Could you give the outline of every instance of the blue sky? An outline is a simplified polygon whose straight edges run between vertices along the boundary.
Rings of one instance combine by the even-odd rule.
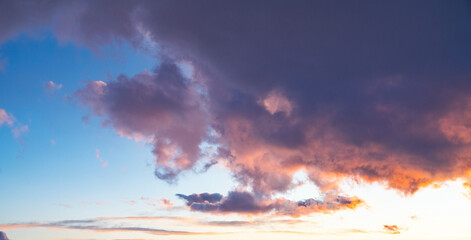
[[[98,52],[92,52],[86,48],[67,43],[59,43],[49,32],[41,32],[39,36],[31,37],[22,35],[1,45],[2,57],[9,60],[5,70],[0,76],[1,106],[14,115],[17,121],[29,127],[29,131],[16,141],[7,126],[2,126],[0,133],[2,143],[0,185],[2,192],[7,193],[2,198],[2,213],[0,221],[4,223],[29,221],[32,215],[39,221],[49,221],[57,219],[76,219],[94,217],[87,211],[92,211],[97,216],[132,215],[153,208],[145,205],[127,206],[124,201],[139,201],[140,197],[151,198],[168,198],[176,202],[175,193],[195,191],[209,191],[195,184],[195,179],[216,192],[228,190],[231,186],[231,177],[221,169],[213,169],[208,174],[198,175],[190,173],[177,184],[170,185],[154,177],[153,157],[147,144],[122,137],[110,128],[101,126],[102,119],[92,116],[88,122],[82,119],[91,113],[73,97],[73,93],[88,81],[95,80],[105,80],[120,74],[133,75],[147,69],[153,69],[158,61],[149,54],[137,51],[125,43],[106,46]],[[64,85],[59,90],[47,91],[42,85],[49,81]],[[101,158],[109,164],[104,169],[96,156],[97,148]],[[210,180],[215,177],[226,180],[215,182]],[[104,203],[104,206],[96,206],[96,202]],[[71,208],[63,207],[70,204]]]

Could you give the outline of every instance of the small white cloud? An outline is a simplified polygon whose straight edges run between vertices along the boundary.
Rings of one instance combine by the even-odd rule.
[[[62,88],[62,84],[57,84],[52,81],[51,81],[44,83],[44,88],[49,91],[53,91],[58,90]]]

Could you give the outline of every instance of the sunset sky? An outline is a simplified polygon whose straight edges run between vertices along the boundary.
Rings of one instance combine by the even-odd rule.
[[[197,0],[107,1],[0,0],[0,240],[193,240],[317,239],[321,240],[434,239],[471,239],[471,2],[438,0],[360,1]]]

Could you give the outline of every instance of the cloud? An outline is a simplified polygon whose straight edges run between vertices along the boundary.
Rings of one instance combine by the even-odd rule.
[[[175,203],[173,203],[168,199],[164,198],[160,198],[162,199],[159,199],[159,201],[162,205],[163,208],[167,208],[168,209],[173,208],[174,204]]]
[[[45,223],[38,223],[16,224],[0,224],[0,228],[5,229],[14,229],[37,228],[56,228],[76,230],[80,230],[102,232],[138,232],[156,235],[208,235],[231,234],[224,232],[201,232],[181,231],[153,228],[140,227],[128,226],[121,224],[115,227],[113,226],[104,226],[103,220],[110,220],[110,218],[101,218],[99,219],[75,220],[67,220],[55,222]]]
[[[19,139],[21,135],[29,131],[29,127],[26,125],[18,124],[18,126],[17,126],[13,128],[12,127],[12,132],[15,139]]]
[[[18,122],[14,116],[10,113],[6,112],[5,110],[0,108],[0,126],[4,125],[4,124],[10,127],[13,135],[15,139],[22,143],[22,140],[20,139],[21,135],[29,131],[29,127]]]
[[[132,200],[130,201],[124,201],[124,203],[132,206],[136,204],[137,202]]]
[[[194,203],[206,203],[204,202],[211,203],[215,203],[221,201],[221,200],[223,197],[221,194],[217,193],[202,193],[200,194],[193,194],[186,196],[188,195],[179,194],[175,195],[178,197],[186,200],[187,201],[187,205],[190,206]]]
[[[16,120],[12,114],[8,113],[3,109],[0,109],[0,126],[4,124],[9,125],[11,126]]]
[[[387,232],[391,234],[400,234],[400,233],[399,229],[397,225],[383,225],[383,229]]]
[[[289,116],[291,113],[293,107],[291,102],[280,92],[275,90],[275,91],[270,92],[263,100],[259,101],[259,104],[263,105],[268,112],[273,115],[274,114],[278,112],[283,112]]]
[[[108,166],[108,162],[103,160],[100,155],[100,151],[98,148],[94,151],[96,152],[95,156],[97,160],[100,160],[98,161],[102,164],[102,168],[106,168]]]
[[[277,215],[286,215],[296,217],[313,213],[320,212],[326,213],[344,209],[354,209],[363,204],[362,200],[355,197],[351,198],[337,195],[331,192],[325,195],[323,200],[309,199],[296,202],[282,198],[270,199],[262,199],[253,195],[252,193],[245,191],[231,191],[225,197],[218,193],[208,194],[209,193],[187,195],[177,194],[177,196],[185,200],[190,209],[194,211],[206,212],[218,214],[236,213],[250,215],[264,213],[273,213]]]
[[[471,200],[471,184],[469,183],[463,183],[463,187],[465,191],[465,196]]]
[[[208,121],[204,97],[199,91],[199,84],[184,76],[178,66],[174,62],[166,60],[153,72],[145,71],[130,78],[123,75],[119,76],[116,80],[105,83],[100,81],[89,82],[85,88],[76,92],[76,97],[93,109],[95,113],[101,116],[106,116],[106,121],[110,123],[121,135],[138,139],[147,139],[154,147],[153,151],[158,166],[155,172],[156,176],[170,182],[181,172],[192,168],[202,155],[199,145],[206,138]]]
[[[44,88],[47,90],[52,92],[53,91],[58,90],[62,88],[62,84],[57,84],[52,81],[51,81],[44,83]]]
[[[82,1],[68,5],[52,2],[42,3],[8,2],[1,10],[5,19],[0,38],[5,39],[42,23],[49,23],[59,38],[92,47],[114,41],[127,41],[139,47],[145,47],[145,40],[158,44],[163,61],[153,72],[145,71],[132,77],[124,76],[106,82],[92,81],[74,95],[123,136],[147,140],[154,148],[157,177],[173,183],[181,173],[202,166],[209,167],[217,161],[232,172],[235,178],[261,198],[288,191],[296,186],[292,182],[295,172],[304,171],[323,192],[339,189],[339,183],[346,179],[383,183],[388,187],[409,194],[434,183],[466,176],[471,168],[471,131],[467,123],[471,120],[470,80],[471,48],[470,10],[468,1],[439,2],[417,1],[342,3],[303,1],[290,2],[276,1],[268,5],[258,2],[225,2],[209,1],[116,1],[113,5],[92,1]],[[218,151],[209,157],[199,148],[203,142],[215,145]],[[177,65],[182,62],[190,62],[193,74],[189,77],[182,74]],[[201,205],[221,212],[221,206]],[[253,208],[262,207],[256,198]]]
[[[0,231],[0,240],[9,240],[9,239],[5,233]]]
[[[202,225],[213,226],[218,226],[222,227],[231,226],[231,227],[238,226],[242,227],[253,226],[272,224],[293,225],[305,223],[313,223],[305,220],[290,219],[284,220],[286,219],[277,220],[263,219],[259,219],[261,220],[239,221],[203,221],[198,223]]]
[[[352,178],[368,182],[385,182],[387,186],[409,194],[434,182],[457,178],[466,174],[465,170],[471,168],[467,124],[470,107],[468,98],[471,87],[465,80],[471,76],[468,66],[471,61],[469,55],[459,53],[470,47],[460,40],[471,38],[470,29],[451,29],[443,26],[471,21],[463,1],[452,4],[417,2],[413,4],[401,1],[387,4],[356,4],[359,15],[349,12],[349,4],[314,3],[310,1],[299,1],[290,5],[280,2],[263,7],[255,3],[249,7],[244,3],[221,3],[209,1],[200,4],[176,2],[125,4],[131,17],[109,22],[110,28],[119,22],[142,29],[175,60],[191,62],[195,75],[184,81],[177,73],[172,84],[157,79],[175,63],[167,61],[154,73],[141,73],[131,78],[123,77],[114,81],[90,83],[77,95],[99,115],[107,117],[115,128],[125,136],[142,136],[152,138],[157,165],[157,177],[171,181],[184,171],[197,166],[201,153],[197,146],[204,141],[213,141],[219,148],[219,157],[239,181],[261,194],[284,192],[295,186],[291,183],[295,171],[304,170],[323,191],[337,188],[341,179]],[[103,35],[115,34],[124,39],[135,39],[127,34],[135,30],[113,32],[106,30]],[[82,22],[88,30],[86,37],[96,38],[101,32]],[[445,25],[432,27],[427,19],[440,19]],[[100,16],[84,11],[97,18],[111,20],[107,10]],[[192,86],[192,80],[204,84],[204,92]],[[255,16],[247,9],[257,9],[265,14]],[[244,20],[234,23],[233,14]],[[186,125],[185,134],[175,131]],[[206,129],[211,129],[216,133],[208,137]],[[188,103],[204,105],[203,110]],[[121,99],[132,99],[124,105]],[[386,29],[397,29],[394,34]],[[418,18],[416,9],[422,9]],[[182,134],[190,137],[181,140]],[[139,99],[134,92],[141,92]],[[373,23],[367,19],[378,19]]]
[[[72,208],[72,205],[68,204],[63,204],[61,203],[56,205],[66,208]]]

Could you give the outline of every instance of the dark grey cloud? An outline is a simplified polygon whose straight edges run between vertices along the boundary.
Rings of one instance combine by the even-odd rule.
[[[208,200],[203,199],[200,194],[185,195],[181,194],[176,195],[185,200],[192,211],[206,212],[218,214],[236,213],[250,215],[265,213],[270,213],[278,215],[286,215],[296,217],[317,212],[331,212],[344,209],[353,209],[364,204],[362,200],[355,197],[351,197],[339,196],[332,192],[327,193],[322,200],[312,199],[307,199],[303,201],[296,202],[282,198],[270,199],[271,198],[264,199],[258,198],[252,193],[245,191],[230,191],[227,196],[223,197],[219,193],[212,194],[212,196],[217,196],[217,198],[209,197]]]
[[[5,233],[1,231],[0,232],[0,240],[9,240],[9,239],[6,234],[7,233]]]
[[[203,193],[199,194],[193,194],[186,196],[188,195],[179,194],[175,195],[186,200],[188,206],[192,205],[194,203],[206,203],[204,202],[211,203],[215,203],[221,201],[222,197],[223,197],[221,194],[217,193]]]

